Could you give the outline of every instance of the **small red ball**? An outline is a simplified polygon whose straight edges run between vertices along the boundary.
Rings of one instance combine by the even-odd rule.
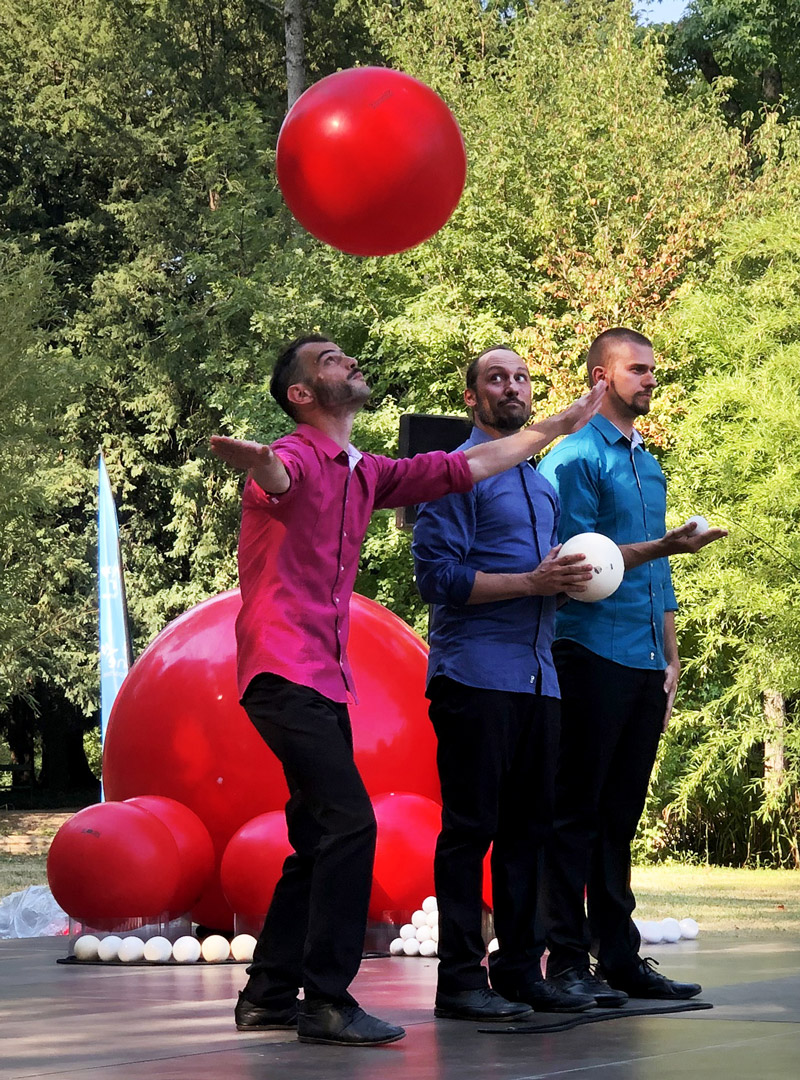
[[[240,828],[230,839],[223,855],[220,870],[220,879],[225,899],[235,914],[264,917],[268,909],[285,860],[293,852],[288,837],[285,816],[282,811],[272,811],[257,816]]]
[[[107,802],[84,808],[62,825],[52,842],[47,859],[48,880],[55,899],[70,916],[101,929],[126,919],[159,916],[167,911],[180,881],[180,860],[177,846],[168,827],[151,813],[140,807],[118,802]]]
[[[460,199],[466,177],[466,156],[460,128],[447,105],[431,88],[402,72],[376,67],[347,69],[319,80],[298,99],[285,119],[279,135],[276,154],[277,179],[287,205],[297,219],[313,236],[350,254],[370,256],[392,254],[412,248],[436,233],[449,219]]]
[[[211,880],[215,865],[214,846],[208,830],[196,813],[174,799],[152,795],[135,796],[126,801],[155,815],[170,831],[177,846],[180,859],[180,878],[177,889],[170,902],[168,910],[174,918],[190,911]]]

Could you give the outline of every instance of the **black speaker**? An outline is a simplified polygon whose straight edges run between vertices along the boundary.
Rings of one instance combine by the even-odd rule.
[[[409,457],[436,450],[453,451],[467,439],[471,431],[472,423],[464,417],[424,414],[404,414],[400,417],[399,430],[399,457]],[[396,524],[399,529],[412,529],[416,517],[416,507],[400,507],[396,511]]]

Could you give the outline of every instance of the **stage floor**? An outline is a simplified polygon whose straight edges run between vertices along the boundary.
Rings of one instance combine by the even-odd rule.
[[[282,1033],[238,1034],[231,1015],[237,992],[246,980],[244,965],[139,967],[63,966],[55,962],[66,953],[66,939],[0,941],[0,1076],[11,1078],[55,1077],[64,1080],[287,1080],[517,1080],[569,1076],[570,1080],[790,1080],[800,1077],[800,941],[793,938],[701,937],[696,941],[647,948],[667,975],[704,984],[703,998],[715,1008],[697,1013],[621,1018],[550,1034],[484,1035],[475,1024],[432,1019],[437,961],[417,958],[366,959],[353,989],[364,1007],[408,1029],[407,1039],[386,1048],[309,1047]]]

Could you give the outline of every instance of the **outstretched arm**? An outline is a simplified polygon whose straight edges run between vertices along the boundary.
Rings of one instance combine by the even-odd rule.
[[[711,528],[702,533],[697,533],[697,522],[691,522],[669,531],[661,539],[620,546],[626,571],[652,560],[679,554],[695,554],[705,546],[728,535],[727,530],[719,528]]]
[[[600,379],[591,391],[584,395],[563,411],[513,435],[469,447],[465,452],[475,482],[504,471],[537,454],[558,436],[570,434],[584,426],[598,411],[606,391],[606,383]]]
[[[270,447],[256,442],[215,435],[210,438],[210,450],[221,460],[237,469],[248,470],[251,477],[268,494],[280,494],[286,492],[290,486],[289,476],[281,460]]]

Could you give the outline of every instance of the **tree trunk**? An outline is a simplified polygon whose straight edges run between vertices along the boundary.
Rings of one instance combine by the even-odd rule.
[[[763,708],[768,731],[764,743],[764,769],[765,787],[768,792],[773,793],[781,787],[785,772],[785,734],[786,708],[784,696],[778,691],[768,690],[763,693]]]
[[[778,102],[783,94],[782,79],[782,75],[780,69],[775,66],[770,66],[761,71],[762,100],[767,103],[774,104]]]
[[[304,91],[306,78],[305,67],[304,32],[305,0],[284,0],[285,48],[287,83],[287,110],[291,108]]]

